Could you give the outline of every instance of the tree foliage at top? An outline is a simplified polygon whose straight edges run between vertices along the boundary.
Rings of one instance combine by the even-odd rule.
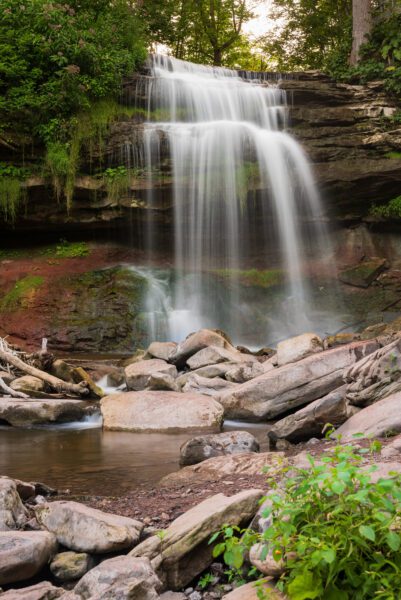
[[[132,71],[146,57],[145,46],[138,18],[127,0],[71,0],[59,3],[46,0],[0,0],[0,116],[2,129],[13,126],[17,121],[20,128],[23,124],[29,133],[39,133],[43,138],[50,137],[49,123],[53,119],[67,118],[81,110],[88,109],[93,101],[117,94],[123,75]]]
[[[252,60],[249,41],[243,34],[243,25],[253,16],[249,1],[243,0],[167,0],[161,5],[159,0],[144,0],[140,4],[140,13],[146,25],[149,37],[153,42],[167,45],[175,57],[196,62],[208,64],[232,66],[239,62],[244,66]]]
[[[274,0],[269,16],[275,23],[274,29],[260,41],[268,61],[278,69],[284,71],[290,71],[306,69],[318,69],[327,70],[339,63],[346,63],[351,49],[352,31],[352,0]]]

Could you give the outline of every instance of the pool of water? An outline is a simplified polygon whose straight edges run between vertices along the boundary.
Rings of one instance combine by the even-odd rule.
[[[143,484],[150,485],[155,484],[162,476],[179,469],[179,448],[187,440],[197,434],[140,434],[125,432],[102,431],[100,424],[93,421],[48,428],[28,429],[0,428],[0,475],[6,475],[28,481],[41,481],[61,491],[69,490],[72,494],[87,494],[103,496],[123,494]],[[224,430],[247,429],[259,439],[263,451],[267,448],[266,435],[267,425],[244,425],[233,422],[227,422]]]

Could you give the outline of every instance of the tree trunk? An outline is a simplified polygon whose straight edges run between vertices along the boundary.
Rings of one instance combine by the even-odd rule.
[[[359,62],[360,56],[360,48],[363,43],[365,43],[372,27],[372,11],[371,0],[352,0],[353,33],[352,48],[350,59],[350,64],[354,66]]]
[[[222,52],[220,48],[214,48],[213,51],[213,65],[215,66],[219,66],[219,68],[222,64]]]

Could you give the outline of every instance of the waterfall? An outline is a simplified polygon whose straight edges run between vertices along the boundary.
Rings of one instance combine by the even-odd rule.
[[[142,154],[148,180],[148,207],[155,207],[154,191],[161,168],[170,169],[172,177],[173,227],[173,264],[168,311],[154,311],[168,321],[168,337],[179,339],[201,326],[226,328],[236,341],[261,343],[285,335],[298,333],[309,329],[312,302],[304,269],[306,255],[323,257],[325,241],[321,207],[307,159],[297,141],[285,131],[287,116],[286,94],[276,81],[227,69],[194,64],[156,54],[150,58],[150,76],[146,83],[147,117],[144,127]],[[251,315],[248,299],[254,278],[261,278],[266,300]],[[150,261],[158,247],[152,215],[148,220],[147,237],[148,254]],[[272,288],[281,290],[272,298]]]

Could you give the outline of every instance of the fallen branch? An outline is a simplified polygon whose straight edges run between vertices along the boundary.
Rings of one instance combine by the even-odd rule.
[[[21,392],[14,390],[7,385],[1,377],[0,378],[0,389],[4,391],[6,394],[16,398],[21,398],[26,399],[30,397],[22,392]]]
[[[82,381],[80,383],[76,384],[66,382],[56,377],[38,369],[35,367],[27,364],[13,354],[9,352],[0,349],[0,360],[13,366],[23,372],[40,379],[46,383],[52,388],[58,392],[72,394],[78,396],[84,396],[88,395],[90,391],[86,382]]]

